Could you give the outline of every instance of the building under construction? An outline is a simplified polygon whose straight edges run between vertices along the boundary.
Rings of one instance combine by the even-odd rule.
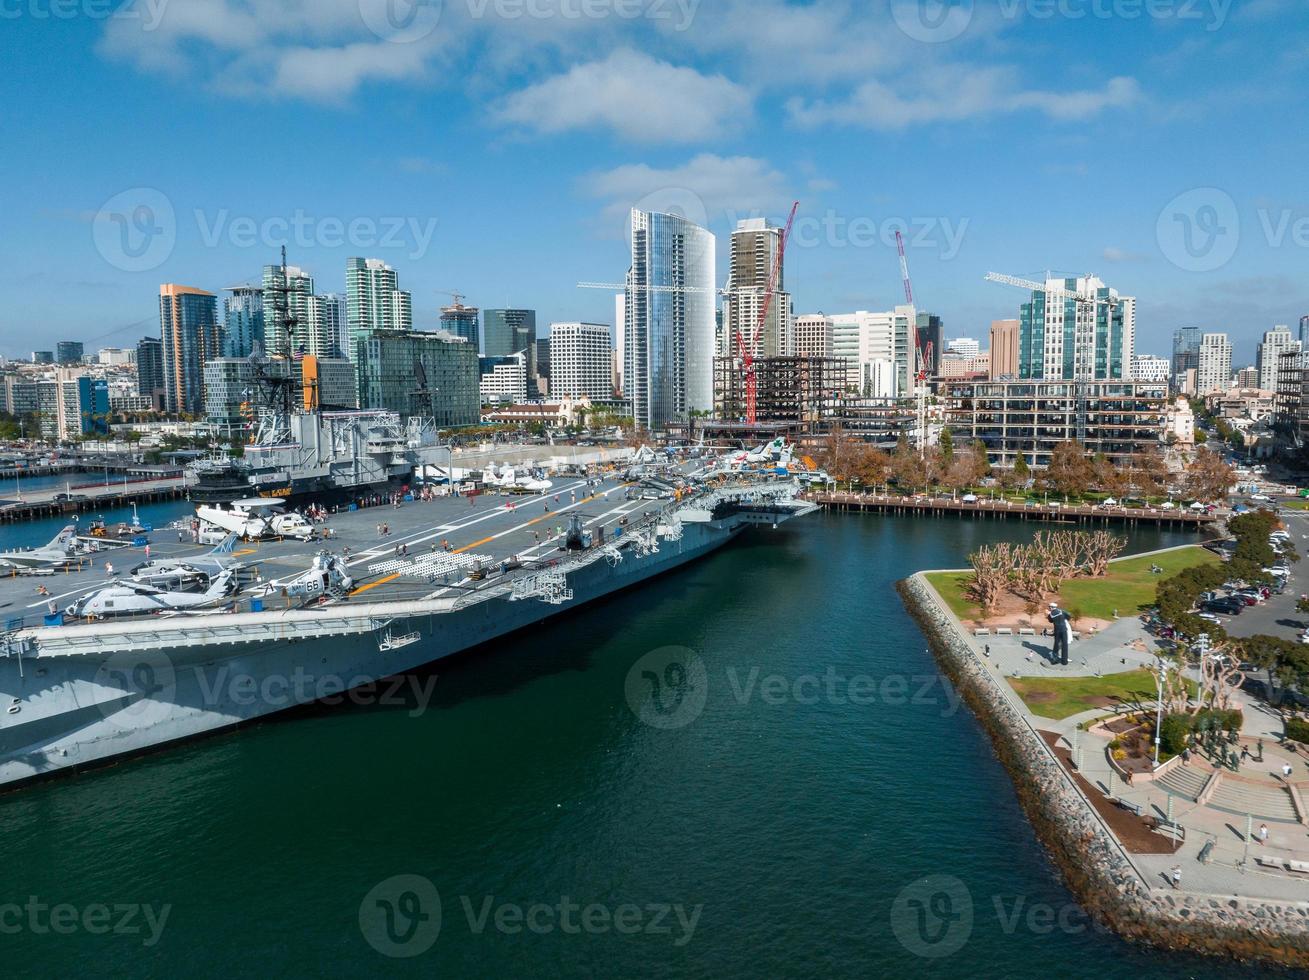
[[[775,433],[799,436],[813,434],[836,413],[840,398],[848,383],[848,360],[831,357],[782,356],[761,358],[752,362],[756,381],[755,424]],[[748,377],[738,357],[717,357],[715,361],[715,416],[722,423],[742,423],[746,419]]]
[[[947,423],[957,441],[984,442],[991,462],[1011,467],[1021,452],[1030,466],[1045,467],[1056,445],[1075,440],[1090,452],[1120,462],[1163,441],[1168,398],[1167,384],[1111,381],[990,381],[986,382],[959,382],[947,385]]]

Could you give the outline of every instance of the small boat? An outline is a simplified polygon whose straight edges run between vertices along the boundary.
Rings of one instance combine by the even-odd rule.
[[[394,637],[391,632],[387,631],[379,642],[379,651],[384,652],[399,649],[417,642],[421,639],[421,633],[415,632]]]

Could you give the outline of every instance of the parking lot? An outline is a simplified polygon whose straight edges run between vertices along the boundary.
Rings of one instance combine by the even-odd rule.
[[[1304,559],[1292,565],[1285,590],[1281,595],[1274,593],[1262,604],[1248,607],[1238,616],[1220,616],[1223,627],[1231,636],[1242,637],[1269,635],[1294,641],[1309,624],[1309,616],[1297,612],[1296,605],[1301,595],[1309,591],[1304,581]],[[1309,546],[1309,517],[1299,511],[1283,510],[1282,519],[1291,535],[1291,546],[1302,555]]]

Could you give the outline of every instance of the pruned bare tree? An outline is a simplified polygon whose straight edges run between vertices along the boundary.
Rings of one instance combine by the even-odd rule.
[[[1102,577],[1107,573],[1110,562],[1121,554],[1127,543],[1126,538],[1104,531],[1098,531],[1087,534],[1081,534],[1082,552],[1085,557],[1085,567],[1088,574],[1093,577]]]
[[[1014,546],[1006,542],[993,545],[983,546],[968,557],[974,572],[968,586],[968,595],[978,602],[984,612],[990,612],[997,606],[1000,596],[1009,588],[1014,559]]]

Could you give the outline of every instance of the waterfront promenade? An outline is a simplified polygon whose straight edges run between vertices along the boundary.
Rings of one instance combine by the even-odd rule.
[[[1102,678],[1155,665],[1155,640],[1135,615],[1120,618],[1098,631],[1073,640],[1068,666],[1055,663],[1051,639],[1040,635],[997,634],[963,622],[938,598],[939,613],[949,619],[999,696],[1023,718],[1033,737],[1026,751],[1054,754],[1066,778],[1084,800],[1086,809],[1113,835],[1145,888],[1162,896],[1176,893],[1168,876],[1175,865],[1182,867],[1181,892],[1196,899],[1231,898],[1302,905],[1309,895],[1309,757],[1282,745],[1282,721],[1277,711],[1242,690],[1235,695],[1244,718],[1238,748],[1249,751],[1238,772],[1217,769],[1197,753],[1185,762],[1179,757],[1160,767],[1155,777],[1126,777],[1110,761],[1112,734],[1096,730],[1096,722],[1125,710],[1105,703],[1062,718],[1043,717],[1013,687],[1037,679]],[[1151,713],[1155,706],[1152,698],[1133,708]],[[1261,842],[1260,825],[1267,827],[1267,841]],[[937,596],[923,573],[919,580]]]
[[[808,499],[830,509],[848,511],[865,511],[932,516],[954,515],[1091,524],[1119,524],[1146,523],[1174,527],[1208,528],[1227,516],[1220,512],[1211,513],[1183,508],[1105,506],[1101,505],[1072,505],[1051,501],[1030,501],[1018,502],[1008,499],[980,498],[971,502],[950,496],[915,495],[839,492],[815,492],[806,495]]]
[[[182,498],[187,493],[184,477],[178,476],[164,479],[131,481],[113,480],[106,484],[79,487],[73,486],[70,494],[64,487],[47,487],[33,491],[23,490],[18,494],[0,496],[0,521],[11,522],[53,517],[63,514],[92,512],[130,505]]]

